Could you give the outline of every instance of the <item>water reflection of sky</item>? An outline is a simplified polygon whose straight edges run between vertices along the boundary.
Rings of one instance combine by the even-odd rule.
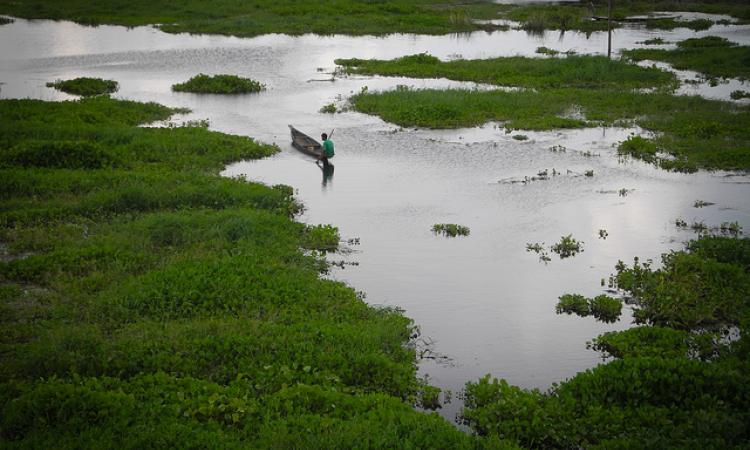
[[[450,365],[424,361],[420,367],[436,384],[458,392],[465,382],[490,373],[525,387],[544,387],[598,363],[598,356],[585,348],[585,342],[604,331],[628,327],[629,320],[611,325],[553,313],[558,295],[575,292],[593,296],[601,292],[600,280],[611,272],[617,260],[631,261],[634,256],[657,259],[661,253],[681,246],[693,233],[674,228],[676,218],[716,225],[724,221],[737,221],[750,228],[750,195],[747,177],[724,177],[722,173],[671,174],[637,162],[618,162],[613,145],[640,129],[603,128],[560,132],[523,132],[529,140],[518,141],[495,124],[461,130],[401,130],[374,117],[352,112],[332,115],[318,113],[319,107],[363,89],[389,89],[399,84],[427,87],[475,86],[446,80],[416,80],[404,78],[356,77],[324,81],[338,57],[391,58],[425,51],[442,58],[481,58],[513,54],[533,55],[538,46],[585,53],[606,51],[606,35],[548,32],[538,37],[519,31],[442,36],[333,37],[268,35],[251,39],[165,34],[152,28],[86,27],[64,22],[19,20],[0,29],[0,97],[73,98],[43,86],[49,80],[81,76],[96,76],[120,81],[118,97],[191,108],[193,112],[177,120],[209,118],[212,128],[279,144],[282,152],[265,160],[232,164],[225,172],[270,184],[292,184],[307,208],[303,222],[337,224],[344,239],[360,238],[349,253],[333,255],[332,259],[357,264],[334,270],[332,276],[366,292],[369,303],[402,307],[434,344],[434,350],[451,358]],[[260,94],[231,97],[172,93],[170,86],[200,72],[241,74],[267,83],[268,90]],[[287,126],[290,122],[313,135],[335,128],[335,173],[327,179],[311,159],[290,148]],[[750,43],[750,26],[721,26],[698,34],[685,29],[666,32],[629,28],[615,30],[615,48],[637,47],[642,40],[660,35],[671,42],[693,36],[718,35],[746,44]],[[585,252],[569,260],[555,258],[546,266],[524,248],[528,242],[551,244],[566,233],[585,242]],[[471,227],[471,236],[459,239],[436,238],[429,230],[435,222],[455,222]],[[506,182],[554,169],[561,175],[526,184]],[[692,202],[699,199],[718,203],[698,210]],[[443,411],[448,418],[456,412],[459,402]],[[598,239],[598,229],[608,230],[607,240]],[[566,152],[550,151],[556,145],[565,146]],[[593,169],[594,177],[582,176]]]

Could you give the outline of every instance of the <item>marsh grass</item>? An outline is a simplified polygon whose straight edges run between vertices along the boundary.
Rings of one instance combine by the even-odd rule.
[[[58,80],[46,83],[46,87],[51,87],[69,94],[84,96],[84,97],[98,95],[114,93],[118,90],[118,82],[111,80],[105,80],[100,78],[80,77],[75,79],[65,80]]]
[[[265,85],[259,82],[254,80],[233,75],[211,75],[199,74],[182,83],[174,84],[172,90],[178,92],[204,93],[217,94],[235,94],[256,93],[265,89]]]
[[[336,59],[335,63],[344,67],[347,73],[392,76],[404,76],[418,78],[448,78],[453,80],[478,82],[506,86],[513,86],[531,88],[552,88],[567,87],[590,88],[617,88],[622,89],[656,87],[670,88],[676,86],[676,80],[673,74],[651,67],[640,67],[621,60],[611,60],[603,56],[573,55],[562,58],[542,58],[510,57],[476,60],[459,60],[444,62],[433,56],[426,54],[417,54],[389,60]]]
[[[109,0],[93,3],[82,0],[32,0],[28,2],[1,0],[0,5],[1,12],[24,18],[66,19],[88,24],[114,24],[130,26],[156,24],[161,30],[172,33],[195,33],[252,36],[273,33],[299,34],[314,33],[323,35],[340,34],[362,35],[367,34],[379,35],[394,33],[442,34],[490,29],[495,27],[474,23],[475,19],[495,19],[501,6],[482,1],[457,2],[442,0],[394,0],[382,1],[332,0],[324,2],[303,2],[291,0],[255,0],[251,2],[236,0],[220,0],[209,3],[199,0],[188,0],[176,3],[160,0],[124,4],[115,0]]]
[[[747,146],[750,141],[750,108],[742,105],[693,97],[675,96],[663,93],[637,93],[618,90],[603,90],[594,95],[589,90],[569,89],[542,90],[534,92],[475,91],[458,89],[438,90],[430,89],[418,90],[404,88],[391,91],[359,93],[350,99],[355,110],[370,114],[376,114],[385,120],[404,127],[455,128],[480,125],[490,121],[503,122],[507,129],[547,130],[631,123],[658,134],[651,139],[631,137],[620,148],[621,153],[648,161],[670,170],[693,171],[698,168],[731,169],[745,169],[750,167],[750,153]],[[579,107],[585,118],[569,118],[566,113],[574,106]],[[660,152],[671,157],[661,157]]]
[[[595,31],[607,31],[607,20],[591,20],[592,12],[589,7],[589,3],[593,6],[593,14],[600,17],[607,16],[607,0],[596,0],[591,2],[576,2],[561,4],[529,4],[506,6],[502,12],[504,17],[521,23],[521,28],[528,31],[538,33],[548,30],[576,30],[588,33]],[[646,14],[659,11],[700,12],[716,14],[727,14],[746,22],[750,20],[750,7],[742,0],[707,1],[703,0],[683,0],[676,2],[672,0],[642,1],[623,0],[613,3],[612,15],[613,19],[612,26],[616,28],[622,25],[619,21],[629,16]],[[714,22],[704,19],[698,19],[686,21],[671,19],[653,19],[646,21],[646,27],[670,30],[679,27],[701,30],[709,28]]]
[[[730,77],[744,79],[750,78],[750,46],[740,46],[723,38],[712,36],[701,38],[691,38],[677,43],[678,48],[670,50],[658,49],[635,49],[623,51],[623,55],[636,61],[649,60],[665,61],[680,70],[693,70],[710,77]]]
[[[748,98],[750,98],[750,92],[746,91],[739,90],[735,90],[730,93],[730,98],[734,100],[738,100]]]
[[[272,154],[279,149],[246,138],[213,132],[202,127],[146,128],[137,125],[167,118],[176,111],[162,106],[97,97],[73,102],[0,100],[0,240],[5,251],[0,266],[0,302],[3,360],[0,370],[0,437],[5,443],[33,448],[105,448],[121,445],[124,434],[130,447],[279,448],[348,448],[360,445],[362,432],[386,446],[473,448],[477,441],[436,415],[426,415],[412,410],[423,392],[436,393],[416,378],[415,350],[405,344],[417,332],[411,321],[394,309],[369,307],[351,287],[319,277],[330,266],[319,253],[335,250],[340,239],[335,226],[309,226],[291,220],[299,208],[290,186],[268,186],[217,176],[226,162]]]

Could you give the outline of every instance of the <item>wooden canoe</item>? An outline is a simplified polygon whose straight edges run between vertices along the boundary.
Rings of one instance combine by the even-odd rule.
[[[289,125],[292,139],[292,145],[301,152],[317,158],[322,155],[322,145],[312,138],[298,130],[291,125]]]

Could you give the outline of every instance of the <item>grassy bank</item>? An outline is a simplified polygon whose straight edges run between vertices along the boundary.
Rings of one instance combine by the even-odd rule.
[[[334,227],[309,227],[290,219],[299,208],[287,186],[271,187],[218,177],[217,173],[228,161],[270,155],[277,148],[191,126],[158,130],[137,125],[166,118],[174,112],[166,107],[97,97],[75,102],[50,103],[30,100],[0,100],[0,173],[4,180],[0,194],[0,306],[2,321],[0,379],[0,437],[8,447],[103,448],[116,447],[261,448],[441,447],[474,448],[482,444],[438,416],[418,413],[412,407],[424,389],[415,377],[414,351],[405,345],[414,331],[410,321],[394,310],[368,307],[349,286],[320,278],[327,265],[317,254],[300,250],[336,247],[339,238]]]
[[[542,58],[510,57],[476,60],[460,60],[445,62],[425,53],[388,60],[336,59],[336,64],[343,66],[347,73],[393,76],[403,76],[417,78],[447,78],[453,80],[478,82],[499,85],[532,88],[553,88],[560,87],[599,88],[616,87],[622,89],[657,87],[674,87],[676,80],[673,74],[654,68],[644,68],[618,60],[613,60],[600,56],[570,56],[562,58]]]
[[[523,390],[488,376],[467,386],[467,400],[463,415],[464,421],[482,436],[507,438],[525,447],[542,448],[643,448],[669,447],[742,448],[750,437],[750,396],[748,371],[750,311],[747,295],[750,290],[750,241],[745,239],[706,237],[688,244],[687,250],[664,255],[661,270],[636,261],[630,267],[619,263],[612,284],[631,298],[636,321],[643,325],[623,331],[606,333],[593,340],[590,347],[615,360],[579,374],[545,392]],[[727,340],[730,330],[740,330],[740,338]],[[561,297],[561,302],[577,296],[568,295]]]
[[[598,90],[595,95],[590,90],[566,89],[509,92],[499,91],[439,90],[416,90],[403,87],[392,91],[371,93],[365,92],[352,96],[351,103],[359,111],[380,116],[385,120],[403,126],[415,126],[433,128],[455,128],[481,125],[489,121],[501,121],[510,129],[543,130],[632,123],[660,134],[652,140],[644,140],[649,144],[650,160],[666,168],[680,170],[692,170],[696,168],[750,169],[750,108],[725,102],[657,93],[649,94],[615,90]],[[630,148],[622,151],[642,158],[647,152],[626,151]],[[672,157],[663,157],[664,152]]]
[[[651,60],[667,62],[677,69],[697,71],[710,77],[728,77],[744,79],[750,79],[750,46],[741,46],[719,37],[709,36],[702,38],[692,38],[677,43],[677,48],[672,50],[656,49],[635,49],[623,51],[623,55],[636,61]]]
[[[117,91],[119,86],[117,82],[112,80],[106,80],[99,78],[80,77],[68,80],[58,80],[46,83],[46,86],[56,89],[69,94],[84,96],[89,96],[113,93]]]
[[[257,81],[247,78],[240,77],[232,75],[215,75],[211,76],[203,74],[199,74],[191,78],[185,82],[176,84],[172,86],[172,91],[182,92],[224,94],[233,94],[254,93],[259,92],[265,89],[265,85]]]
[[[600,17],[607,16],[607,0],[595,0],[591,2],[579,2],[554,5],[536,4],[506,6],[502,13],[505,18],[519,22],[523,28],[529,31],[543,31],[548,29],[561,30],[577,30],[587,32],[607,30],[606,20],[592,20],[592,11],[588,4],[593,4],[593,14]],[[750,6],[742,0],[707,1],[703,0],[654,0],[648,1],[636,0],[613,1],[613,27],[620,27],[618,21],[627,17],[665,11],[688,12],[697,12],[728,15],[744,23],[750,22]],[[644,25],[650,28],[671,29],[681,27],[700,30],[709,28],[713,23],[704,19],[686,20],[657,19],[646,21]]]
[[[466,2],[419,0],[415,1],[393,0],[374,2],[355,0],[337,0],[321,2],[306,2],[291,0],[221,0],[209,2],[194,0],[175,2],[160,0],[148,2],[126,2],[119,0],[92,2],[81,0],[33,0],[21,2],[0,0],[0,12],[25,18],[67,19],[86,24],[116,24],[130,26],[156,24],[164,31],[221,34],[241,36],[253,36],[270,33],[302,34],[306,33],[329,34],[338,33],[358,35],[367,34],[379,35],[398,32],[437,34],[472,31],[489,27],[473,23],[474,19],[496,18],[498,6],[484,1],[474,0]]]

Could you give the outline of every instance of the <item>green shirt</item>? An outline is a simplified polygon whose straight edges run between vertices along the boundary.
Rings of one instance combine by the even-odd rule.
[[[334,145],[332,141],[328,139],[327,139],[322,142],[325,157],[328,158],[332,158],[334,155]]]

